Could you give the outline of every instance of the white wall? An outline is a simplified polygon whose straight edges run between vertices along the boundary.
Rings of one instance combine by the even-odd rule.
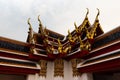
[[[73,75],[72,77],[73,72],[72,74],[72,69],[71,62],[65,61],[64,59],[64,76],[63,80],[74,80]],[[54,80],[54,62],[50,61],[48,61],[47,66],[47,73],[46,80]],[[92,75],[91,73],[83,73],[80,77],[80,79],[79,80],[93,80]],[[79,79],[75,79],[77,80]]]
[[[72,73],[72,69],[71,62],[64,61],[64,76],[63,80],[73,80]],[[51,61],[50,63],[50,60],[47,64],[47,73],[46,80],[54,80],[54,62]]]
[[[53,78],[54,74],[54,62],[48,61],[47,66],[47,73],[46,80],[54,80],[54,76]]]
[[[64,61],[64,79],[62,80],[73,80],[72,73],[72,69],[71,62]]]
[[[39,74],[30,74],[28,75],[26,80],[39,80],[40,79]]]
[[[93,80],[93,78],[92,73],[82,73],[80,77],[80,80]]]

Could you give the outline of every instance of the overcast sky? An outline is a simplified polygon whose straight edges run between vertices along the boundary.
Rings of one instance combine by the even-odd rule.
[[[120,1],[118,0],[0,0],[0,36],[7,37],[9,38],[18,40],[23,41],[25,42],[28,34],[28,29],[29,27],[27,23],[27,20],[30,16],[31,20],[30,21],[35,32],[36,31],[37,33],[39,25],[38,27],[38,25],[37,16],[40,15],[41,20],[44,26],[48,27],[47,28],[59,33],[66,35],[67,35],[67,31],[69,28],[71,32],[74,28],[74,23],[75,21],[77,25],[80,25],[84,19],[86,12],[86,8],[89,8],[89,14],[88,16],[91,24],[93,24],[95,18],[97,13],[97,9],[95,8],[99,8],[100,10],[100,14],[99,19],[102,27],[105,32],[117,27],[120,25]]]

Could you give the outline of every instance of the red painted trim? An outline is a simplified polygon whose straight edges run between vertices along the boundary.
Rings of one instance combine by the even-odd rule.
[[[85,73],[84,72],[86,73],[89,72],[91,73],[96,72],[111,71],[116,70],[120,70],[120,58],[118,59],[116,59],[104,62],[92,65],[80,68],[78,68],[79,72]]]
[[[48,54],[47,54],[49,59],[53,60],[58,56],[55,54],[50,53]]]
[[[101,55],[115,50],[120,49],[119,45],[120,47],[120,43],[116,43],[118,44],[115,44],[111,46],[107,47],[95,52],[89,54],[88,51],[82,51],[69,56],[65,56],[64,58],[68,60],[75,58],[81,58],[86,59]],[[57,56],[50,55],[46,57],[38,55],[32,54],[30,54],[27,56],[20,55],[8,53],[6,52],[0,52],[0,56],[7,57],[16,58],[17,59],[30,60],[36,60],[37,61],[41,59],[47,60],[51,60],[55,59],[58,55],[57,54]],[[59,55],[59,56],[62,56],[63,58],[63,55]]]
[[[18,59],[29,60],[28,57],[29,56],[19,55],[10,53],[4,52],[0,52],[0,56],[5,57],[15,58]]]
[[[87,56],[83,57],[83,59],[87,59],[97,56],[110,52],[115,50],[120,49],[120,43],[116,43],[116,44],[110,46],[99,50],[89,54]]]
[[[81,51],[76,53],[69,56],[65,57],[66,60],[70,60],[76,58],[81,58],[90,53],[88,52],[90,51],[85,50],[83,51]]]
[[[41,71],[38,69],[34,69],[24,68],[14,67],[8,66],[4,66],[0,65],[0,73],[9,74],[23,74],[21,75],[32,74],[39,73]]]
[[[42,59],[45,60],[50,60],[48,57],[37,55],[30,53],[29,56],[30,61],[31,60],[38,61]]]

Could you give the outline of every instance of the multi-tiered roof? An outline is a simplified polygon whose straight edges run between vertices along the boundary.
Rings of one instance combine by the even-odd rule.
[[[80,72],[95,72],[100,71],[113,70],[113,68],[117,68],[115,69],[119,70],[120,63],[120,46],[120,27],[117,28],[109,32],[104,34],[99,21],[98,17],[100,13],[98,9],[98,14],[97,14],[94,22],[91,26],[91,22],[90,24],[88,17],[89,10],[87,8],[87,12],[85,18],[81,24],[82,25],[77,26],[75,22],[74,24],[75,28],[76,29],[71,32],[68,30],[68,35],[66,36],[63,35],[55,32],[44,27],[39,18],[39,16],[38,15],[39,26],[39,30],[38,32],[34,32],[30,23],[30,19],[28,19],[29,29],[27,40],[27,42],[23,42],[10,39],[2,37],[0,37],[0,73],[24,74],[32,74],[39,73],[40,69],[40,66],[38,66],[39,62],[39,60],[54,60],[59,58],[60,59],[69,60],[77,58],[78,59],[82,59],[81,63],[78,66],[78,70],[79,68]]]
[[[85,18],[82,23],[81,25],[77,26],[75,22],[74,24],[75,28],[75,30],[71,32],[68,29],[68,35],[66,36],[64,36],[58,33],[52,31],[43,26],[39,18],[39,15],[38,17],[39,25],[39,29],[38,33],[34,32],[28,19],[29,29],[29,33],[27,41],[29,43],[32,45],[31,49],[31,53],[37,55],[43,55],[49,58],[51,58],[55,59],[56,57],[59,58],[65,58],[70,57],[78,53],[79,54],[80,52],[81,54],[81,55],[77,57],[80,57],[85,56],[83,55],[82,54],[82,53],[84,54],[88,54],[91,49],[92,49],[92,45],[94,42],[95,37],[99,36],[99,35],[103,34],[103,30],[101,29],[101,25],[100,25],[98,17],[99,15],[99,11],[98,9],[98,13],[94,22],[92,26],[90,23],[88,17],[89,10],[87,8],[87,12]]]

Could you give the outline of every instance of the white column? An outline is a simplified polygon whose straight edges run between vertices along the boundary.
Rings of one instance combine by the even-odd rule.
[[[47,66],[47,71],[46,80],[54,80],[54,62],[50,61],[48,61]]]
[[[64,79],[62,80],[73,80],[72,71],[72,69],[71,62],[67,61],[64,60]]]
[[[54,80],[63,80],[64,76],[64,60],[62,59],[56,59],[54,62]]]
[[[75,76],[74,75],[73,80],[81,80],[80,77],[81,76]]]
[[[39,80],[46,80],[46,77],[42,76],[41,77],[40,75]]]
[[[28,75],[26,80],[40,80],[39,75],[37,74],[30,74]]]
[[[78,60],[79,59],[72,59],[71,62],[72,72],[73,80],[80,80],[80,73],[77,68]]]
[[[54,80],[63,80],[63,77],[61,76],[58,76],[54,77]]]
[[[35,75],[31,74],[30,73],[27,77],[27,80],[34,80],[35,79]]]
[[[40,74],[39,80],[46,80],[47,67],[47,61],[45,60],[40,60],[39,63],[41,69],[40,70],[39,76]]]
[[[40,77],[38,73],[36,74],[35,75],[35,80],[40,80]]]
[[[93,78],[92,73],[82,73],[79,80],[93,80]]]

